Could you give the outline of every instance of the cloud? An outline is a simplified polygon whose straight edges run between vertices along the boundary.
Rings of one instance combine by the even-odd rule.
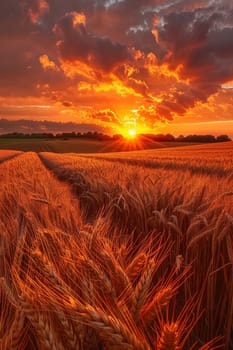
[[[39,61],[42,67],[45,71],[48,70],[59,71],[59,69],[57,65],[51,60],[49,58],[46,54],[39,56]]]
[[[72,102],[68,101],[63,101],[62,103],[64,107],[73,107],[73,106]]]
[[[0,107],[2,96],[11,99],[22,98],[26,101],[28,97],[40,99],[42,105],[52,105],[58,113],[60,119],[70,117],[73,121],[78,114],[88,121],[92,113],[96,122],[113,124],[117,126],[132,109],[137,109],[141,112],[138,122],[151,128],[158,121],[169,121],[190,115],[194,118],[199,118],[190,113],[194,110],[199,110],[199,105],[209,105],[214,103],[211,96],[218,94],[224,99],[224,105],[219,102],[220,108],[208,108],[209,117],[215,118],[214,111],[218,110],[221,116],[227,103],[227,112],[230,117],[230,107],[221,91],[233,81],[233,6],[229,0],[126,0],[122,1],[104,0],[12,0],[0,2],[0,37],[1,43],[0,66]],[[73,111],[66,117],[63,111]],[[10,107],[7,116],[12,117]],[[109,112],[113,110],[116,114],[117,118]],[[207,118],[207,113],[203,113],[203,118]],[[228,95],[233,94],[230,88]]]
[[[168,119],[172,119],[177,115],[183,115],[190,109],[194,107],[197,102],[205,103],[211,95],[219,91],[224,82],[232,80],[233,76],[233,11],[226,11],[226,8],[205,7],[207,8],[198,8],[191,11],[173,12],[164,15],[154,21],[157,41],[161,48],[160,54],[157,55],[160,69],[162,71],[164,67],[168,67],[168,71],[173,72],[177,75],[177,82],[174,86],[167,84],[167,91],[161,97],[161,101],[157,107],[157,112]]]
[[[43,71],[39,61],[39,57],[45,54],[49,57],[56,57],[56,48],[54,44],[54,38],[52,38],[52,34],[44,24],[41,16],[39,24],[34,24],[30,21],[29,14],[30,9],[36,12],[42,16],[49,15],[45,10],[47,6],[41,2],[37,1],[22,1],[13,0],[6,2],[0,2],[0,40],[1,44],[0,65],[0,77],[1,81],[0,90],[0,96],[38,96],[39,92],[36,85],[49,84],[52,80],[54,85],[62,78],[57,73],[56,77],[48,72]]]
[[[28,14],[32,23],[35,24],[38,22],[40,16],[41,16],[49,12],[49,5],[47,1],[48,0],[24,0],[25,6],[28,6]]]
[[[84,15],[76,12],[67,13],[62,19],[61,18],[55,27],[55,32],[62,36],[62,40],[57,43],[62,59],[66,61],[80,61],[88,64],[105,72],[111,71],[116,67],[129,59],[129,53],[126,46],[121,44],[112,42],[108,37],[98,37],[88,32],[85,24],[86,22]]]
[[[116,125],[121,125],[121,123],[116,113],[109,109],[104,109],[106,110],[100,110],[95,112],[91,114],[91,118],[96,119],[105,123],[112,123]]]
[[[168,63],[169,67],[173,70],[180,66],[180,73],[182,77],[189,79],[193,87],[200,89],[207,97],[212,93],[217,91],[222,83],[233,78],[233,10],[229,13],[224,9],[216,9],[212,7],[204,9],[200,9],[190,12],[172,13],[162,18],[157,26],[160,44],[164,46],[168,52],[163,61]]]
[[[46,133],[53,132],[51,133],[70,132],[85,132],[92,131],[105,132],[106,129],[99,125],[94,124],[90,123],[84,123],[64,122],[66,123],[51,121],[44,121],[26,120],[22,119],[18,120],[14,120],[0,119],[0,134],[10,133],[14,132],[31,133]]]

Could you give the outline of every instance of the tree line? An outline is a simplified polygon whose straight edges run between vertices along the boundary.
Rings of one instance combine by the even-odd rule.
[[[121,140],[124,138],[122,135],[118,134],[111,136],[98,132],[89,132],[84,133],[76,132],[66,132],[54,134],[52,133],[22,133],[16,132],[4,134],[0,134],[0,138],[29,139],[60,139],[67,140],[72,138],[83,139],[87,139],[101,141],[114,141]],[[176,137],[171,134],[139,134],[137,138],[144,138],[156,142],[180,142],[201,143],[205,143],[224,142],[231,141],[231,138],[227,135],[222,135],[216,136],[208,134],[206,135],[199,135],[193,134],[185,136],[183,135]]]

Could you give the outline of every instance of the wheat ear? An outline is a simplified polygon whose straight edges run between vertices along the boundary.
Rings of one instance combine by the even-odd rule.
[[[163,309],[168,305],[174,294],[173,289],[170,287],[165,287],[167,288],[162,288],[154,297],[152,301],[144,306],[141,311],[141,317],[145,323],[150,323],[154,318],[160,314],[162,309]]]
[[[132,303],[132,313],[133,317],[137,319],[140,311],[146,300],[148,295],[152,280],[155,266],[154,260],[152,259],[150,260],[149,260],[148,264],[137,285],[135,289],[133,298]]]
[[[176,323],[173,323],[169,324],[164,324],[161,335],[159,338],[157,348],[159,350],[181,350],[181,348],[179,345],[179,339],[178,326]]]
[[[81,327],[83,328],[83,326],[79,325],[76,324],[78,323],[74,323],[69,319],[68,319],[64,313],[60,313],[57,315],[65,333],[65,336],[66,344],[70,346],[68,348],[71,350],[77,350],[81,349],[79,344],[80,342],[82,330]]]
[[[38,311],[33,305],[25,296],[21,295],[20,294],[19,299],[20,303],[24,311],[27,318],[31,323],[35,330],[39,338],[39,341],[42,343],[46,350],[64,350],[64,348],[60,340],[58,339],[57,338],[49,320],[48,316],[44,313]]]
[[[138,276],[142,269],[146,261],[147,257],[145,253],[141,253],[137,255],[133,260],[127,267],[126,272],[128,276],[131,281],[138,277]]]
[[[119,319],[106,314],[101,310],[95,309],[90,305],[84,306],[80,304],[72,308],[72,315],[76,310],[78,321],[90,326],[100,333],[102,337],[113,343],[119,347],[119,349],[136,350],[150,350],[150,348],[146,341],[140,341],[137,336],[128,330]]]

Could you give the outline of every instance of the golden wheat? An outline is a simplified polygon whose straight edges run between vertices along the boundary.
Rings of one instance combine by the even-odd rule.
[[[54,171],[47,170],[37,155],[33,153],[22,154],[0,164],[0,212],[0,272],[1,276],[0,291],[0,345],[2,349],[36,350],[53,349],[161,349],[214,349],[217,342],[209,340],[220,335],[226,338],[219,340],[229,350],[232,345],[232,329],[233,287],[232,272],[233,250],[231,233],[233,228],[232,211],[232,150],[222,144],[218,150],[211,147],[198,147],[191,150],[158,151],[126,154],[90,156],[43,154],[39,155],[46,166]]]

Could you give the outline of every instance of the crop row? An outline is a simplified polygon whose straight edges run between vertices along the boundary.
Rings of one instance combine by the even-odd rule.
[[[206,340],[221,333],[223,329],[214,329],[212,337],[209,327],[202,333],[201,324],[207,321],[208,313],[203,314],[200,303],[203,298],[197,298],[196,289],[189,291],[193,266],[183,262],[183,257],[175,255],[175,244],[163,230],[138,236],[138,240],[129,230],[122,230],[112,225],[112,217],[100,213],[89,222],[84,210],[80,210],[78,198],[71,193],[69,184],[59,181],[43,165],[36,154],[27,153],[0,165],[0,213],[0,310],[0,349],[41,350],[117,349],[143,350],[172,348],[177,349],[197,349],[202,350],[213,349],[219,340],[223,344],[223,339],[218,339],[205,344]],[[222,299],[223,307],[226,302],[224,294]],[[229,273],[225,267],[226,279]],[[228,326],[229,318],[225,321]]]
[[[196,293],[198,297],[198,310],[205,310],[204,315],[199,324],[198,332],[200,339],[208,339],[220,334],[225,336],[228,345],[230,341],[232,329],[232,316],[233,300],[231,291],[233,280],[232,268],[233,260],[233,245],[231,236],[233,227],[232,207],[233,201],[233,181],[231,177],[219,178],[218,174],[209,176],[205,174],[193,174],[188,170],[181,170],[151,169],[136,165],[122,164],[109,159],[86,157],[80,157],[76,155],[59,155],[44,153],[39,155],[48,168],[52,169],[59,179],[69,182],[72,186],[73,193],[77,195],[80,201],[81,208],[86,211],[87,218],[91,223],[96,216],[101,214],[114,230],[120,230],[122,236],[128,234],[136,242],[146,239],[151,231],[155,242],[161,237],[172,244],[172,250],[168,258],[169,266],[173,265],[177,256],[182,256],[184,266],[192,266],[192,276],[185,282],[184,287],[185,301]]]

